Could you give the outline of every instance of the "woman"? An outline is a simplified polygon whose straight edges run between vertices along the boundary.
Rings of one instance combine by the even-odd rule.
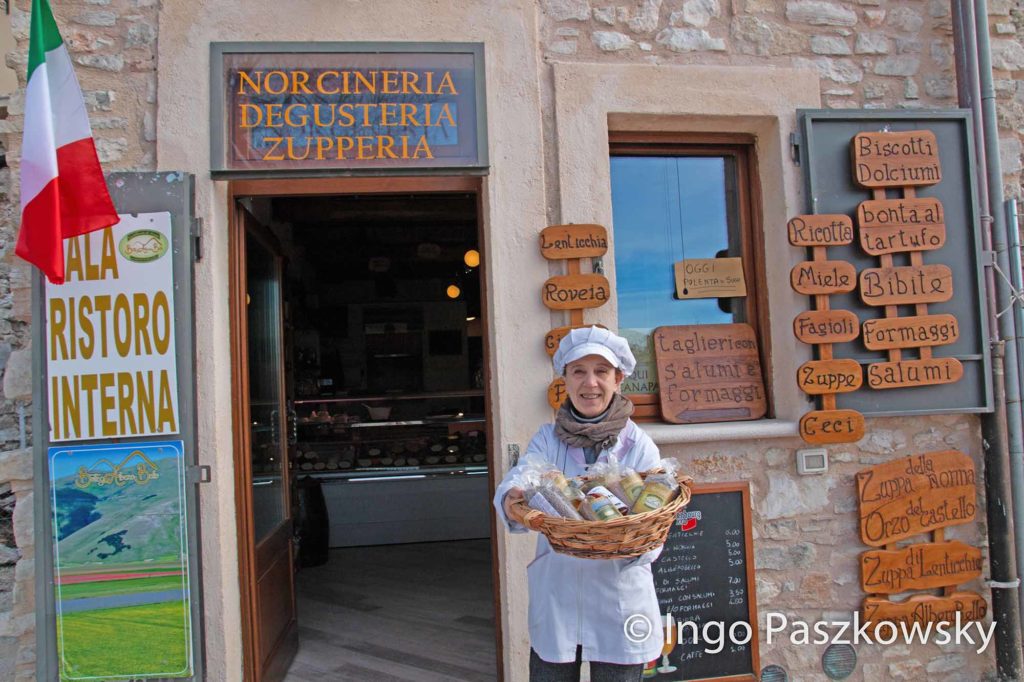
[[[578,558],[553,552],[545,536],[539,535],[535,559],[527,567],[529,590],[529,629],[531,641],[530,682],[578,681],[581,660],[590,661],[592,682],[640,681],[644,664],[660,655],[663,640],[659,623],[659,609],[650,566],[660,553],[660,548],[632,559],[596,560]],[[636,362],[626,340],[604,328],[592,327],[573,330],[563,338],[553,359],[556,372],[564,376],[568,398],[556,415],[555,423],[542,426],[530,442],[525,456],[546,459],[570,477],[585,474],[592,465],[616,457],[622,466],[643,472],[659,465],[658,448],[630,419],[633,404],[618,392],[623,379],[633,372]],[[526,532],[525,528],[510,516],[510,503],[524,494],[511,483],[521,467],[513,468],[497,488],[494,503],[498,514],[511,532]]]

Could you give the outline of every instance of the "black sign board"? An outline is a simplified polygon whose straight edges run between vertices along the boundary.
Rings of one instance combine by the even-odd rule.
[[[661,613],[671,615],[675,622],[672,634],[676,644],[658,662],[653,679],[675,682],[706,680],[756,680],[759,670],[756,598],[754,579],[749,483],[720,483],[696,486],[690,504],[678,516],[659,559],[652,566]],[[732,643],[743,641],[749,631],[750,638],[747,644]],[[735,636],[730,638],[730,627]]]

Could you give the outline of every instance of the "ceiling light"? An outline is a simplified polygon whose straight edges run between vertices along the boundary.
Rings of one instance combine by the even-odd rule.
[[[479,266],[480,262],[480,255],[478,251],[474,249],[470,249],[464,253],[464,261],[466,265],[472,268]]]

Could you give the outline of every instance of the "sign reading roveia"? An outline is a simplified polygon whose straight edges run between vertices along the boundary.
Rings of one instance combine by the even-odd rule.
[[[482,124],[482,46],[441,44],[436,51],[402,51],[401,47],[382,45],[380,51],[317,51],[315,46],[304,52],[237,52],[215,43],[213,66],[222,85],[224,111],[214,110],[215,126],[223,125],[223,139],[214,140],[214,163],[226,170],[356,168],[486,167]]]

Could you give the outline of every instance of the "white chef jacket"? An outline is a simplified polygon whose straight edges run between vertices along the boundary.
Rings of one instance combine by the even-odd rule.
[[[621,664],[646,663],[658,657],[662,649],[664,634],[650,565],[661,552],[661,547],[631,559],[602,560],[578,558],[554,552],[543,534],[538,534],[536,557],[527,567],[529,591],[529,632],[532,647],[543,660],[555,663],[575,661],[577,644],[582,646],[582,660]],[[660,461],[657,445],[629,419],[613,449],[601,451],[596,461],[605,462],[614,453],[621,465],[641,472],[656,467]],[[528,446],[526,456],[541,457],[560,468],[568,478],[585,473],[588,469],[582,448],[568,446],[555,436],[553,423],[539,428]],[[521,465],[510,470],[496,490],[494,505],[509,532],[526,532],[526,527],[507,518],[502,503]],[[632,616],[633,634],[641,631],[640,617],[646,618],[652,629],[650,636],[643,642],[632,642],[625,634],[626,621]]]

